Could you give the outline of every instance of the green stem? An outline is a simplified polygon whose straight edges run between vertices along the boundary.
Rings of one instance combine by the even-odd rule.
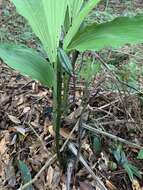
[[[59,61],[57,61],[57,63],[55,65],[56,76],[54,88],[54,106],[53,104],[54,110],[54,125],[56,136],[56,149],[57,157],[59,161],[59,162],[61,166],[61,162],[60,147],[60,135],[61,119],[61,94],[62,84],[62,80],[61,65]]]
[[[64,115],[66,115],[68,111],[68,103],[69,89],[70,78],[72,78],[66,73],[65,72],[64,79],[64,85],[63,100],[63,109]]]
[[[68,103],[69,89],[69,85],[71,77],[71,76],[66,73],[65,72],[64,81],[64,88],[63,99],[63,103],[64,113],[66,116],[68,109]],[[73,73],[75,76],[75,64],[78,57],[79,53],[80,52],[76,51],[74,53],[73,51],[72,59]],[[74,82],[74,91],[75,89],[75,80]],[[75,93],[74,96],[75,98]]]

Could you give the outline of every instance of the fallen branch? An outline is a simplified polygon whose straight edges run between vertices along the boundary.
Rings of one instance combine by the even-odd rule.
[[[106,136],[116,141],[118,141],[122,143],[126,144],[131,147],[133,147],[139,149],[143,149],[143,146],[141,146],[137,144],[131,142],[119,137],[109,133],[96,128],[92,127],[91,126],[84,123],[83,122],[82,127],[93,132]]]

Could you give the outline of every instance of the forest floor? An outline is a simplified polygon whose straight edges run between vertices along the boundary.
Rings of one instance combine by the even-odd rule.
[[[143,161],[137,158],[139,150],[143,149],[143,84],[142,79],[143,69],[143,45],[129,47],[128,45],[118,51],[104,50],[99,53],[99,62],[103,63],[104,59],[109,64],[120,69],[127,65],[132,66],[123,71],[122,76],[128,85],[124,85],[118,81],[114,75],[103,66],[100,72],[86,90],[86,97],[83,92],[85,89],[84,81],[76,79],[76,87],[74,90],[71,81],[71,92],[69,96],[69,100],[72,104],[69,115],[63,118],[62,127],[60,132],[62,152],[65,161],[63,170],[61,169],[55,155],[55,136],[51,120],[52,116],[52,93],[50,90],[12,70],[0,60],[0,190],[15,190],[30,180],[35,179],[34,183],[25,190],[53,190],[66,190],[66,184],[70,181],[73,190],[102,190],[95,181],[96,177],[104,184],[108,190],[143,190]],[[30,29],[23,18],[17,14],[14,8],[8,0],[0,1],[0,38],[1,42],[7,42],[22,43],[30,47],[40,50],[41,46],[39,42]],[[88,21],[91,22],[95,19],[100,22],[110,19],[118,15],[132,15],[142,12],[143,8],[142,0],[131,1],[109,0],[108,4],[103,2],[98,7],[90,16]],[[85,55],[85,60],[92,55],[88,51]],[[73,168],[74,173],[70,179],[70,168]],[[129,164],[134,167],[134,171],[129,171]],[[130,180],[132,173],[134,173],[134,180]],[[122,163],[125,161],[127,167]],[[80,148],[80,158],[78,152]],[[77,130],[78,126],[81,130]],[[44,171],[40,171],[42,167]],[[38,175],[38,178],[33,177]],[[142,69],[141,73],[138,72]]]

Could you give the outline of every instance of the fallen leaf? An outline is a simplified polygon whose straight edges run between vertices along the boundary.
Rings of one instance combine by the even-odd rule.
[[[60,135],[64,138],[66,139],[69,138],[69,136],[71,131],[67,128],[61,128],[60,131]],[[54,137],[55,137],[55,133],[53,125],[49,125],[51,126],[48,126],[48,130],[50,134]],[[71,141],[72,140],[75,140],[76,138],[74,134],[73,133],[70,137]]]
[[[27,129],[25,129],[21,126],[17,126],[13,128],[17,129],[15,130],[25,136],[26,130]]]
[[[13,123],[18,124],[22,123],[21,122],[18,118],[12,115],[9,115],[8,113],[8,117]]]
[[[74,134],[70,135],[70,134],[71,131],[67,128],[61,128],[60,131],[60,135],[66,139],[69,138],[69,139],[74,140],[76,140],[76,138]],[[70,136],[70,138],[68,137]]]
[[[31,108],[29,107],[25,107],[23,110],[22,114],[24,114],[30,111]]]
[[[132,183],[132,189],[135,190],[142,190],[142,189],[138,181],[134,179]]]
[[[107,180],[106,181],[106,185],[109,189],[110,190],[117,190],[117,188],[115,187],[111,181]]]
[[[54,170],[51,166],[48,168],[47,176],[47,180],[48,186],[51,186],[53,180]]]
[[[53,125],[49,125],[51,126],[48,126],[48,130],[50,134],[54,137],[55,137],[55,133],[53,127]]]
[[[8,165],[10,158],[8,152],[7,144],[9,143],[9,134],[6,130],[6,132],[4,132],[2,139],[0,141],[0,176],[2,176],[2,178],[3,178],[5,174],[6,168],[5,166]]]

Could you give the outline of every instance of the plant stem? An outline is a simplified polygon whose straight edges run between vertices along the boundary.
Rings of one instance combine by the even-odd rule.
[[[63,100],[63,111],[64,115],[66,115],[68,111],[68,103],[69,89],[70,78],[72,78],[66,73],[65,72],[64,79],[64,85]]]
[[[63,105],[64,113],[66,116],[68,109],[68,101],[69,89],[69,85],[71,77],[71,76],[66,73],[65,72],[64,81],[64,86],[63,101]],[[76,86],[75,79],[75,64],[78,57],[79,53],[80,52],[77,51],[73,52],[72,57],[72,61],[73,71],[74,77],[73,75],[74,79],[73,84],[74,85],[73,89],[74,91],[74,95],[73,99],[75,100],[75,84]]]
[[[60,147],[60,135],[61,119],[61,98],[62,82],[62,78],[61,65],[59,61],[57,61],[55,65],[56,76],[54,88],[54,106],[53,104],[54,110],[54,125],[56,136],[56,151],[58,160],[61,166],[61,162]]]

